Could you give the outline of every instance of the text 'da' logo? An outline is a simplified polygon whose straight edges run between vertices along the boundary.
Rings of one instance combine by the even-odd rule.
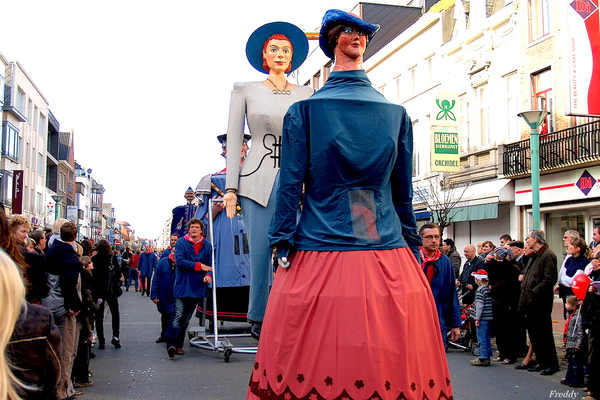
[[[598,7],[590,0],[575,0],[570,3],[570,6],[585,20],[592,14],[596,11]]]
[[[597,181],[593,178],[591,174],[586,170],[577,181],[576,186],[587,196],[588,194],[594,186]]]

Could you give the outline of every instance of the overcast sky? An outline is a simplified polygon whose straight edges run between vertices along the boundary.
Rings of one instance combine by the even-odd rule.
[[[226,1],[175,0],[165,1],[106,0],[99,2],[75,0],[12,0],[2,4],[0,52],[10,61],[19,61],[50,104],[49,108],[60,123],[61,131],[75,130],[75,158],[105,188],[104,201],[114,205],[117,220],[127,220],[139,236],[152,239],[159,235],[173,208],[185,203],[184,192],[190,186],[194,188],[202,176],[221,170],[225,166],[216,136],[226,132],[230,93],[235,82],[264,80],[265,76],[252,68],[245,57],[245,45],[250,34],[259,26],[274,21],[291,22],[306,31],[316,31],[325,11],[333,7],[350,11],[359,0],[312,0],[275,2],[262,0]],[[318,43],[311,41],[311,50]]]

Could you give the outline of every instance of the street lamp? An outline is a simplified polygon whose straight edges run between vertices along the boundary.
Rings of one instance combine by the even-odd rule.
[[[532,130],[530,137],[531,161],[531,175],[532,197],[532,209],[533,229],[540,229],[540,205],[539,194],[540,190],[539,179],[540,175],[539,158],[539,135],[538,128],[544,121],[550,112],[543,110],[533,110],[519,113],[518,116],[522,117]]]
[[[55,202],[55,222],[58,218],[58,212],[59,214],[58,204],[62,199],[65,196],[60,195],[56,194],[58,195],[53,195],[51,196],[52,198]]]

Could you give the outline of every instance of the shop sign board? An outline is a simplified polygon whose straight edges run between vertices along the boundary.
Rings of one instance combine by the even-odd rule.
[[[23,211],[23,178],[24,170],[14,170],[13,173],[12,201],[12,214],[21,214]]]
[[[600,177],[600,167],[591,167],[584,169],[580,169],[545,175],[540,176],[540,201],[542,204],[560,202],[566,202],[600,197],[600,182],[597,181]],[[521,206],[532,205],[531,196],[532,192],[530,179],[519,179],[515,181],[515,206]]]
[[[598,65],[600,61],[600,22],[598,0],[566,0],[567,42],[568,55],[566,61],[569,78],[567,82],[568,87],[567,91],[569,99],[566,105],[566,114],[582,116],[600,116],[600,97],[597,93],[597,89],[600,85],[600,69]]]
[[[431,128],[432,144],[432,171],[445,172],[458,172],[460,169],[460,163],[458,133],[456,129],[449,128],[445,129],[439,129]]]
[[[439,127],[458,127],[459,122],[457,114],[458,114],[458,106],[459,102],[458,95],[454,93],[447,93],[441,92],[434,98],[433,110],[431,118],[431,125]]]

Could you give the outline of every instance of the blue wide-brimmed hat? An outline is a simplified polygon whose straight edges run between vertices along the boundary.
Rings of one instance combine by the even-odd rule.
[[[347,24],[361,29],[367,33],[368,37],[367,46],[377,31],[380,29],[380,25],[376,24],[371,24],[352,14],[338,9],[330,9],[325,14],[322,21],[319,37],[319,45],[327,57],[334,59],[333,49],[328,42],[328,32],[334,27],[341,24]]]
[[[273,35],[278,34],[285,35],[291,42],[293,49],[291,68],[287,73],[288,74],[298,68],[305,60],[308,54],[309,45],[306,35],[301,29],[294,25],[286,22],[273,22],[264,25],[256,29],[249,38],[246,47],[246,51],[247,59],[254,68],[260,72],[265,73],[270,73],[263,66],[263,58],[262,53],[264,44],[267,39]]]

